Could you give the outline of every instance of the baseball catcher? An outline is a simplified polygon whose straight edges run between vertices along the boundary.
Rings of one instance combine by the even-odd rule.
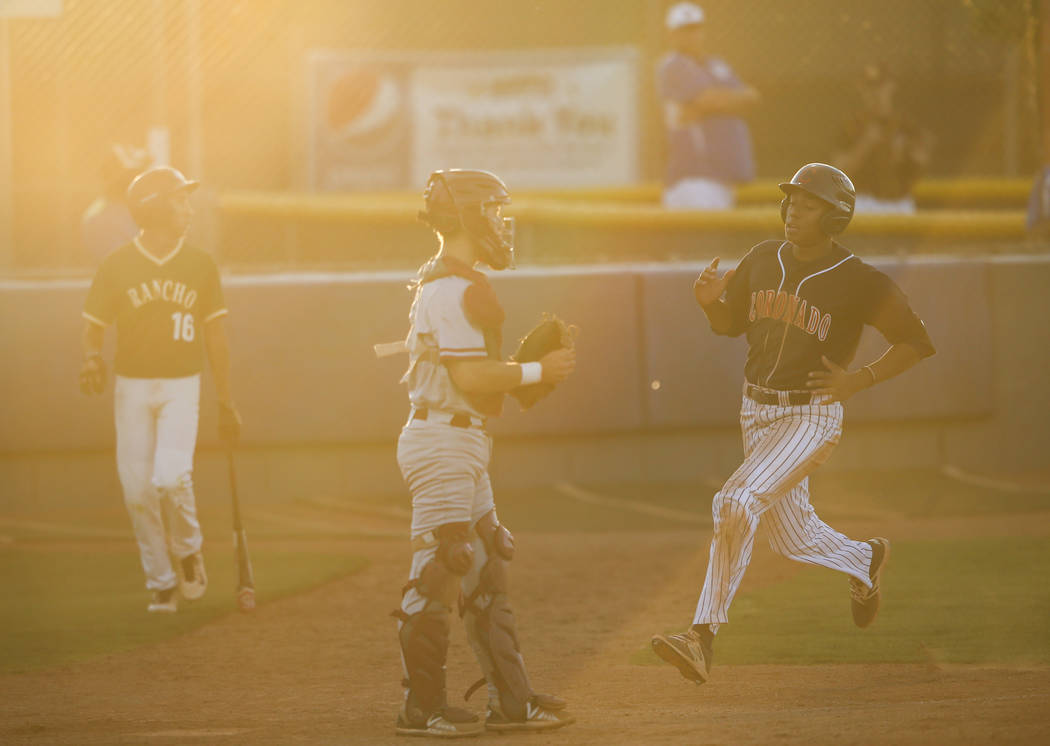
[[[508,593],[509,567],[514,555],[514,538],[497,516],[488,470],[492,444],[485,420],[500,414],[505,393],[513,393],[527,408],[572,373],[576,363],[570,335],[559,320],[549,318],[525,339],[511,362],[500,357],[504,311],[486,276],[474,267],[481,263],[497,271],[513,266],[513,230],[500,211],[511,200],[505,184],[493,174],[484,171],[443,170],[430,175],[424,194],[425,209],[419,215],[437,234],[441,250],[419,270],[410,313],[410,329],[405,344],[411,360],[402,381],[408,385],[411,410],[398,442],[397,460],[412,497],[412,565],[397,616],[404,677],[404,698],[397,717],[397,734],[448,737],[474,735],[485,729],[500,731],[553,729],[575,722],[560,698],[535,693],[525,668]],[[483,723],[471,712],[447,704],[445,672],[452,607],[458,607],[471,645],[489,689],[488,713]]]

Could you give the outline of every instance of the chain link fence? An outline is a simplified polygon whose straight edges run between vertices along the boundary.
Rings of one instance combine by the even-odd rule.
[[[666,49],[663,19],[668,3],[634,0],[428,1],[424,0],[230,0],[65,0],[57,17],[0,19],[0,52],[6,57],[7,81],[0,86],[0,113],[10,124],[10,187],[12,248],[2,263],[15,268],[88,268],[94,262],[80,244],[80,217],[101,192],[100,166],[111,143],[134,143],[205,183],[204,197],[237,190],[298,190],[307,187],[309,59],[320,50],[348,50],[361,59],[407,55],[423,71],[459,52],[532,52],[617,48],[634,50],[636,183],[658,181],[663,169],[664,141],[653,71]],[[778,0],[703,0],[711,48],[762,94],[762,102],[750,118],[760,178],[785,178],[802,162],[828,159],[838,130],[858,102],[857,79],[866,64],[887,65],[900,80],[898,99],[913,118],[937,137],[928,175],[949,178],[978,175],[1029,177],[1040,163],[1037,69],[1039,0],[883,0],[878,3],[843,3],[838,0],[788,4]]]

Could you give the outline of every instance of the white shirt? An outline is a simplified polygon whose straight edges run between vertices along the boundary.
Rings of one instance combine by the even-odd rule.
[[[409,367],[402,380],[408,385],[410,401],[413,407],[485,417],[471,402],[467,395],[453,382],[445,363],[450,360],[482,360],[488,358],[483,331],[467,319],[463,305],[463,295],[471,281],[459,276],[447,276],[422,285],[417,291],[410,313],[410,328],[406,343],[410,358]]]

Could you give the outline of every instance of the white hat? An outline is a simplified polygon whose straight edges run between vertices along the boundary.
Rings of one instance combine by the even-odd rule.
[[[703,23],[705,18],[703,10],[698,6],[690,2],[679,2],[669,8],[667,13],[665,22],[666,26],[669,30],[674,30],[685,26]]]

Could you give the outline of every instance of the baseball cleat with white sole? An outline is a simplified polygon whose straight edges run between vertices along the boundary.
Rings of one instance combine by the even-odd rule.
[[[519,732],[551,730],[572,724],[577,719],[564,709],[566,705],[565,701],[549,695],[535,694],[526,703],[524,720],[511,720],[494,704],[490,703],[488,715],[485,724],[486,729],[498,732]]]
[[[663,660],[675,666],[685,678],[699,685],[704,683],[708,680],[713,657],[713,649],[712,642],[692,628],[682,634],[654,635],[651,640],[653,651]]]
[[[167,589],[154,591],[150,602],[147,609],[148,613],[175,613],[177,609],[176,587]]]
[[[187,600],[198,600],[204,595],[207,585],[207,578],[202,553],[198,552],[184,558],[178,563],[180,568],[179,579],[179,589],[182,596]]]
[[[436,738],[460,738],[480,735],[484,729],[484,725],[476,714],[466,710],[450,706],[446,707],[432,714],[425,722],[413,723],[406,717],[403,706],[399,713],[396,726],[396,735],[431,737]]]
[[[881,576],[887,564],[890,553],[890,543],[886,538],[877,537],[866,541],[872,546],[872,558],[869,571],[870,587],[866,586],[855,578],[850,578],[851,611],[854,622],[859,628],[865,628],[873,622],[879,610],[881,590]]]

